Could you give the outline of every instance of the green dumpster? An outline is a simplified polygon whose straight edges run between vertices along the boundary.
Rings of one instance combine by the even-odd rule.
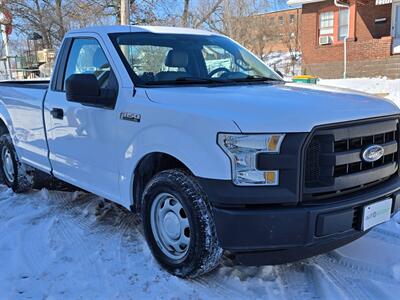
[[[299,76],[294,76],[292,80],[294,82],[299,82],[303,83],[316,84],[318,80],[318,78],[313,76],[305,75],[301,75]]]

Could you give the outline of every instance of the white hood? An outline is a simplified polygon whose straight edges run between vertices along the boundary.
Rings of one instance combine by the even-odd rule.
[[[148,89],[147,93],[151,101],[186,109],[213,118],[225,119],[236,122],[242,132],[250,133],[281,132],[308,132],[318,125],[328,124],[396,114],[400,113],[399,109],[389,100],[383,99],[352,91],[315,85],[295,84],[290,83],[286,84],[228,86],[212,87],[192,87],[156,88]]]

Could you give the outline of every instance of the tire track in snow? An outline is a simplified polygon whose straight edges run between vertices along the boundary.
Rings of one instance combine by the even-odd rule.
[[[93,228],[97,228],[95,216],[91,209],[98,204],[92,200],[100,199],[90,194],[80,194],[76,197],[70,193],[41,190],[37,195],[42,204],[45,205],[52,216],[50,224],[46,229],[42,228],[41,237],[44,233],[48,236],[46,240],[51,244],[50,248],[53,254],[53,264],[69,264],[74,263],[74,259],[78,259],[78,263],[84,265],[87,270],[93,274],[102,274],[103,271],[96,257],[93,253],[98,249],[93,249],[93,246],[87,238],[87,233],[94,232]],[[68,256],[69,251],[68,248],[78,248],[81,252],[89,254],[78,258]],[[96,276],[98,286],[103,286],[109,281],[103,276]],[[103,240],[107,231],[95,230],[102,233]],[[36,219],[40,221],[42,217],[36,215]],[[59,249],[53,245],[59,245]],[[28,248],[23,245],[22,249]],[[39,257],[36,261],[40,261]]]
[[[191,279],[186,283],[196,285],[196,289],[201,288],[212,290],[215,295],[224,298],[229,297],[232,299],[243,299],[243,289],[244,285],[248,285],[251,280],[253,279],[253,275],[257,273],[253,271],[258,268],[247,267],[239,266],[234,266],[232,261],[229,257],[224,256],[220,265],[216,269],[209,273],[197,278]],[[244,269],[254,269],[250,272],[244,272]]]
[[[63,212],[68,218],[68,224],[63,217],[61,223],[64,223],[63,232],[66,239],[71,241],[77,247],[81,247],[85,253],[93,253],[84,259],[81,263],[86,264],[93,274],[96,274],[97,285],[107,287],[112,280],[113,288],[117,287],[119,291],[123,289],[123,285],[126,279],[119,271],[114,271],[112,275],[105,272],[103,266],[109,262],[116,259],[114,254],[115,250],[111,253],[104,251],[103,245],[108,244],[115,245],[114,249],[120,248],[117,237],[119,234],[118,229],[108,222],[104,222],[103,218],[107,215],[109,210],[112,210],[112,205],[102,206],[105,201],[101,198],[90,194],[81,193],[70,198],[65,198],[61,195],[63,202],[57,206],[57,210]],[[85,235],[89,232],[92,234],[99,234],[101,239],[93,250],[93,245],[89,245]],[[114,265],[121,266],[119,262],[115,261]],[[70,229],[76,227],[75,231]]]
[[[71,217],[78,226],[94,235],[98,235],[101,240],[96,250],[98,261],[93,261],[90,265],[96,266],[106,264],[112,262],[112,268],[105,271],[101,268],[97,268],[92,272],[97,275],[99,281],[98,285],[122,291],[129,286],[129,271],[128,266],[130,262],[129,257],[131,253],[142,252],[142,248],[137,245],[144,245],[144,240],[139,238],[140,234],[136,226],[138,223],[132,219],[133,215],[127,210],[116,204],[91,194],[81,193],[71,199],[65,198],[62,194],[58,194],[61,201],[57,201],[56,209],[58,214],[62,213]],[[130,232],[131,237],[130,241],[125,241],[126,232]],[[113,246],[111,251],[107,244]],[[106,250],[103,252],[103,245]],[[138,263],[135,257],[134,262]]]
[[[327,280],[332,283],[333,286],[344,296],[343,299],[354,300],[359,300],[357,299],[363,300],[368,298],[364,291],[355,285],[353,280],[347,276],[345,272],[339,272],[335,269],[335,265],[332,260],[327,260],[324,258],[320,257],[320,261],[314,263],[320,267],[322,272],[326,277]]]
[[[18,245],[16,247],[19,254],[18,256],[23,258],[21,262],[22,265],[26,266],[31,274],[36,273],[41,273],[47,268],[48,264],[43,260],[43,256],[47,251],[46,245],[41,244],[37,242],[36,237],[42,233],[42,227],[45,224],[50,222],[50,219],[43,216],[43,219],[39,222],[32,226],[29,226],[26,230],[19,232],[19,236],[17,238]]]
[[[238,299],[242,296],[241,292],[236,290],[229,286],[226,282],[230,280],[227,277],[225,280],[221,280],[220,276],[216,274],[208,274],[199,278],[192,279],[188,282],[194,283],[197,288],[202,287],[202,288],[211,289],[216,296],[225,297],[230,296],[228,297],[233,297],[233,299]],[[225,284],[221,284],[221,282],[225,282]]]
[[[313,265],[308,263],[306,260],[302,262],[292,263],[291,264],[281,265],[275,267],[277,271],[277,278],[281,286],[282,297],[288,300],[299,299],[318,299],[322,296],[318,293],[318,289],[315,284],[314,272]]]
[[[28,203],[16,195],[14,195],[8,199],[8,201],[0,201],[1,210],[8,212],[19,212],[16,216],[9,218],[2,226],[2,230],[7,233],[0,238],[0,243],[5,239],[10,239],[9,233],[14,232],[16,227],[20,224],[28,225],[25,230],[16,232],[14,238],[14,243],[13,247],[20,258],[18,262],[16,262],[24,272],[33,273],[37,273],[46,269],[47,264],[43,262],[41,258],[47,249],[45,245],[38,243],[35,238],[42,232],[42,227],[46,224],[50,222],[50,211],[48,207],[40,203],[37,198],[38,193],[34,192],[27,195],[35,200]],[[29,210],[25,209],[28,204]]]
[[[386,229],[379,227],[373,229],[369,234],[368,232],[368,236],[372,238],[378,239],[386,243],[394,245],[400,247],[400,234],[395,232],[390,231]]]
[[[322,256],[321,262],[326,265],[329,263],[330,266],[335,266],[334,271],[344,274],[349,277],[353,277],[358,278],[361,276],[364,278],[372,278],[375,280],[380,280],[381,282],[388,283],[397,284],[397,282],[387,268],[378,266],[365,261],[360,261],[347,257],[342,256],[336,252],[332,252]],[[342,268],[341,270],[338,266]],[[342,271],[345,270],[345,272]]]
[[[280,292],[280,287],[277,281],[278,276],[276,271],[276,267],[269,266],[253,267],[247,267],[239,265],[234,265],[232,261],[228,257],[224,257],[220,267],[211,273],[200,278],[193,279],[192,281],[216,292],[220,296],[224,298],[229,297],[233,299],[243,299],[244,294],[250,299],[254,299],[275,298]]]
[[[134,248],[133,253],[136,254],[141,251],[135,251],[138,247],[138,240],[137,236],[141,234],[136,229],[137,224],[135,222],[134,216],[127,210],[114,203],[107,201],[102,202],[96,209],[96,219],[100,226],[105,228],[110,233],[108,241],[104,239],[104,243],[112,242],[115,245],[113,253],[113,260],[115,265],[120,267],[113,270],[112,274],[107,274],[118,280],[114,280],[119,290],[124,290],[129,284],[130,273],[134,271],[130,269],[130,262],[128,258]],[[129,235],[132,237],[129,243],[125,241]]]
[[[95,220],[92,213],[92,207],[98,204],[101,200],[101,198],[90,194],[82,193],[73,194],[64,192],[50,192],[51,198],[51,204],[54,208],[55,212],[67,215],[73,219],[77,226],[78,226],[84,230],[92,230],[94,226]]]
[[[376,290],[375,283],[381,283],[385,285],[389,285],[398,286],[399,283],[395,280],[389,270],[372,265],[365,261],[361,262],[350,258],[341,256],[332,251],[331,253],[324,255],[309,259],[317,266],[318,266],[325,275],[328,281],[332,282],[336,288],[350,300],[358,299],[362,300],[367,299],[376,299],[377,295],[371,295],[371,291]],[[382,297],[385,291],[381,291],[380,297]]]

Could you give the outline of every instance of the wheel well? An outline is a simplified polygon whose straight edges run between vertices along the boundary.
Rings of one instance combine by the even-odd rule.
[[[2,119],[0,117],[0,134],[6,133],[8,132],[8,128]]]
[[[188,167],[180,161],[174,157],[170,155],[164,153],[160,153],[152,153],[147,155],[143,158],[141,160],[137,166],[134,173],[133,192],[134,205],[131,206],[131,209],[135,212],[140,212],[141,206],[141,202],[142,196],[144,189],[150,180],[157,174],[163,171],[171,169],[181,169],[191,173]]]

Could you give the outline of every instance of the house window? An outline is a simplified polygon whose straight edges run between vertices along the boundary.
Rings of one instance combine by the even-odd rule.
[[[284,17],[283,16],[279,16],[279,23],[280,25],[284,25]]]
[[[347,36],[348,38],[349,30],[349,9],[340,9],[339,14],[339,30],[338,39],[340,40],[344,40]]]
[[[275,21],[275,18],[274,17],[270,17],[269,20],[269,25],[274,25]]]
[[[320,35],[333,35],[334,33],[334,12],[326,12],[320,14]]]
[[[289,16],[289,20],[290,24],[293,24],[295,21],[295,14],[294,16],[293,14]]]

